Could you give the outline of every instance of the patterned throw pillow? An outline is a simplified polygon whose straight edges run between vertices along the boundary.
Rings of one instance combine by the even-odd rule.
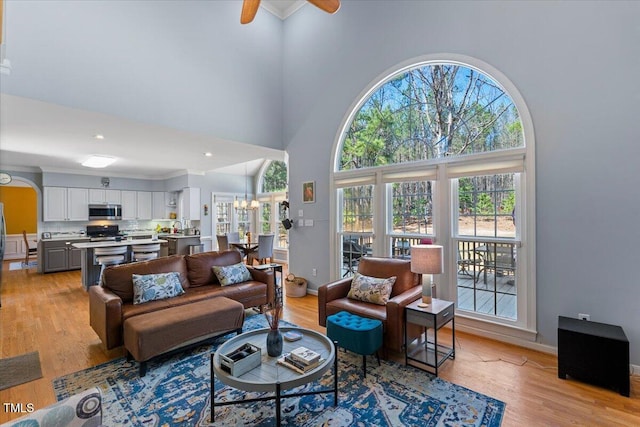
[[[213,266],[212,269],[217,278],[221,285],[221,286],[225,286],[244,282],[252,279],[251,275],[245,264],[241,263],[228,266]]]
[[[134,304],[141,304],[146,302],[174,297],[183,294],[184,291],[180,283],[180,274],[176,272],[145,275],[132,274],[134,296],[133,301]]]
[[[385,306],[388,301],[394,284],[396,280],[396,275],[385,279],[366,276],[356,272],[353,277],[350,290],[348,294],[348,298]]]

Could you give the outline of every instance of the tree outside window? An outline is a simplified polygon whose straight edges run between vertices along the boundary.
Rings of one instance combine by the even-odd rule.
[[[517,200],[527,200],[525,186],[519,184],[525,170],[527,148],[520,114],[513,99],[497,81],[476,68],[458,63],[430,62],[403,70],[385,80],[360,104],[347,125],[336,156],[333,176],[339,219],[337,226],[339,261],[343,274],[355,264],[344,256],[346,242],[360,242],[364,236],[385,235],[384,239],[368,238],[372,255],[410,258],[410,246],[430,239],[455,250],[444,251],[454,257],[448,261],[451,286],[449,297],[457,299],[459,309],[493,317],[499,321],[505,318],[529,329],[534,329],[526,315],[517,312],[516,307],[535,307],[535,301],[518,304],[517,299],[527,297],[525,276],[519,272],[527,268],[522,243],[527,234],[516,230]],[[348,185],[357,182],[371,183],[366,185]]]

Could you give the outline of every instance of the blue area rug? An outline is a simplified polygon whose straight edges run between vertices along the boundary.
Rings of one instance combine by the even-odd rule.
[[[505,407],[503,402],[434,377],[423,371],[392,362],[382,361],[379,367],[375,361],[370,361],[366,379],[362,377],[362,357],[340,350],[339,355],[339,406],[333,407],[333,394],[324,394],[284,399],[282,405],[282,424],[292,426],[500,426]],[[140,378],[137,363],[121,358],[95,367],[58,378],[53,381],[54,390],[58,400],[94,386],[100,387],[103,398],[103,422],[105,426],[161,426],[272,426],[275,422],[275,404],[271,401],[254,404],[231,405],[216,409],[215,423],[210,422],[210,354],[232,334],[218,339],[211,345],[204,345],[170,357],[161,357],[149,362],[147,376]],[[215,381],[216,401],[254,397],[259,394],[239,391]],[[245,330],[268,327],[263,315],[257,315],[246,318]],[[302,387],[297,390],[331,387],[332,382],[331,370],[319,382]]]

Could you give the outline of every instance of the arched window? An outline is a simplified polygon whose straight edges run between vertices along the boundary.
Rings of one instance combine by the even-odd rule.
[[[351,122],[343,142],[339,166],[339,170],[346,170],[463,155],[520,147],[524,145],[521,123],[518,112],[510,96],[490,77],[472,68],[458,64],[436,63],[417,67],[394,76],[373,93],[360,108]]]
[[[257,197],[260,204],[260,208],[258,214],[258,232],[261,234],[275,234],[274,245],[276,250],[286,250],[288,247],[288,232],[283,226],[281,222],[286,218],[288,213],[281,202],[286,200],[286,194],[288,186],[288,176],[286,163],[282,161],[270,161],[264,165],[259,178],[259,184],[260,191]]]
[[[332,183],[337,211],[334,276],[352,274],[362,256],[411,257],[411,244],[434,242],[445,246],[446,272],[436,279],[438,296],[455,301],[459,314],[530,331],[535,329],[535,283],[532,272],[534,227],[533,132],[526,106],[514,86],[495,69],[472,58],[421,61],[391,72],[373,84],[345,120],[342,137],[337,141]]]

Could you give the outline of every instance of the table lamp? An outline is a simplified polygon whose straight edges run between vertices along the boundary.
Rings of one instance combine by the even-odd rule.
[[[432,297],[433,275],[443,273],[443,247],[439,245],[413,245],[411,248],[411,272],[429,275],[428,281],[422,280],[422,303],[418,304],[419,307],[425,307],[432,303]]]

